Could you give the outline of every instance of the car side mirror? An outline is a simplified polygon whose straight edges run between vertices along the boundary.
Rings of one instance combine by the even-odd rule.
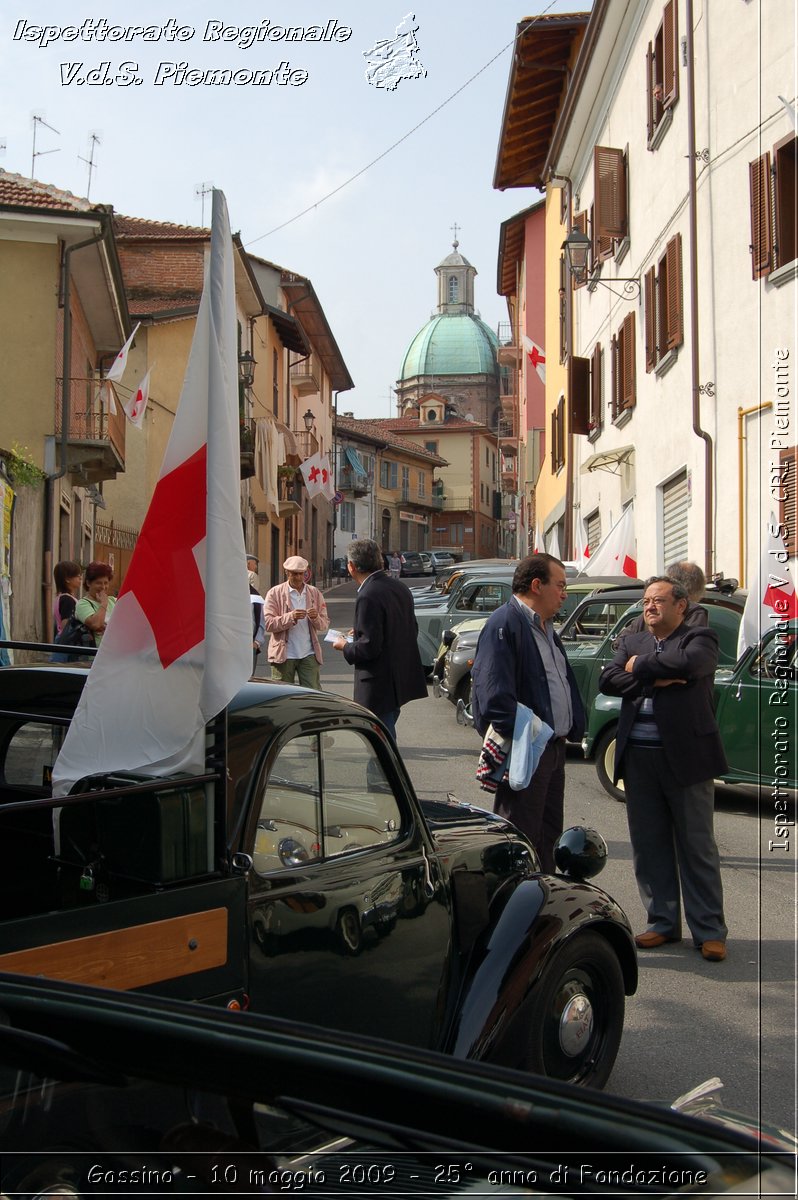
[[[456,636],[455,630],[448,629],[444,631],[442,638],[442,642],[448,649],[452,644]]]

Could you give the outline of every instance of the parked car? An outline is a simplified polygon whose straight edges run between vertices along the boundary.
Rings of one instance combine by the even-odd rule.
[[[642,595],[642,583],[631,584],[626,588],[617,588],[618,578],[597,578],[588,583],[578,580],[568,583],[568,601],[581,598],[587,588],[589,596],[581,601],[559,631],[560,638],[581,640],[590,629],[592,641],[612,627],[620,614]],[[467,724],[470,717],[470,702],[471,692],[470,677],[479,636],[489,614],[465,621],[444,632],[442,645],[433,673],[433,694],[444,696],[457,706]]]
[[[600,577],[590,578],[582,576],[568,582],[565,602],[554,618],[555,626],[561,639],[583,641],[587,639],[602,639],[614,625],[617,618],[624,611],[623,604],[629,605],[642,598],[644,587],[643,582],[625,577]],[[601,600],[596,597],[600,592]]]
[[[0,1192],[10,1198],[112,1196],[252,1196],[282,1192],[366,1196],[428,1195],[450,1197],[562,1194],[563,1179],[570,1194],[655,1195],[791,1195],[795,1141],[749,1117],[723,1112],[709,1085],[669,1105],[632,1101],[520,1074],[504,1066],[459,1061],[370,1038],[348,1038],[329,1030],[170,1000],[32,978],[0,976]]]
[[[419,576],[424,574],[424,563],[419,552],[409,551],[400,551],[401,565],[401,577]]]
[[[332,569],[332,574],[333,578],[343,579],[348,577],[347,557],[337,557],[333,560]]]
[[[429,552],[421,551],[420,550],[419,555],[422,560],[425,575],[433,575],[433,566],[431,554]]]
[[[0,970],[128,989],[296,1020],[355,1035],[388,1035],[397,1042],[520,1067],[597,1087],[608,1077],[621,1035],[625,996],[636,989],[636,956],[628,921],[613,899],[585,880],[602,866],[606,854],[578,855],[564,834],[568,856],[558,863],[570,876],[541,874],[533,847],[519,831],[495,814],[456,800],[419,801],[391,737],[372,713],[340,697],[281,684],[249,682],[209,729],[206,774],[156,779],[121,774],[83,779],[68,797],[53,799],[49,784],[53,763],[88,676],[88,668],[46,664],[0,668]]]
[[[474,578],[512,578],[514,565],[506,560],[493,565],[483,565],[467,563],[458,564],[447,576],[441,587],[414,589],[413,594],[415,609],[426,609],[441,607],[464,586],[467,580]]]
[[[710,626],[719,634],[719,669],[716,674],[717,716],[730,765],[735,762],[734,776],[748,773],[749,779],[729,777],[728,782],[754,782],[759,779],[759,751],[753,731],[758,728],[756,717],[758,700],[762,713],[766,712],[765,657],[752,675],[744,665],[753,661],[753,649],[735,666],[738,633],[745,599],[744,591],[729,595],[708,593],[701,602],[708,610]],[[588,725],[582,745],[586,758],[595,760],[598,777],[606,791],[616,799],[624,799],[623,785],[614,785],[615,735],[620,709],[620,698],[601,695],[598,691],[598,680],[605,663],[611,660],[617,640],[626,625],[643,610],[637,604],[627,611],[596,653],[580,664],[586,668],[579,682],[588,715]],[[774,684],[778,688],[788,688],[790,662],[788,658],[786,682]],[[579,663],[568,653],[575,671]],[[775,654],[779,646],[772,646],[772,633],[770,644]],[[735,722],[738,718],[743,722],[739,729]],[[764,717],[760,723],[765,728]]]
[[[445,551],[435,550],[430,552],[433,574],[437,574],[438,572],[455,565],[455,559],[452,554]]]
[[[500,573],[496,575],[464,575],[462,585],[453,589],[441,605],[426,607],[416,607],[415,613],[418,630],[417,640],[423,666],[428,675],[432,674],[438,658],[443,633],[460,622],[478,614],[487,616],[510,598],[512,573]]]

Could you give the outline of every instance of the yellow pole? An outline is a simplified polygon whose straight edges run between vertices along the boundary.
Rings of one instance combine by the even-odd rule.
[[[753,413],[760,412],[772,408],[772,402],[767,402],[747,408],[738,407],[738,559],[739,563],[738,568],[739,581],[741,588],[745,583],[745,559],[744,555],[745,533],[744,476],[744,444],[745,440],[744,425],[744,418]]]

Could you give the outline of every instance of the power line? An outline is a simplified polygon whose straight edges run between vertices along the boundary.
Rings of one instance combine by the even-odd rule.
[[[517,33],[513,39],[504,46],[470,77],[412,128],[349,178],[315,202],[294,216],[246,243],[245,249],[294,223],[343,190],[395,150],[440,112],[468,87],[509,49],[514,46],[517,40],[554,6],[557,0],[550,0],[543,11],[528,21]]]

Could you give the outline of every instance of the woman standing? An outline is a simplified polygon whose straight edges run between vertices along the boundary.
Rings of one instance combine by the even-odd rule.
[[[63,560],[56,563],[53,573],[56,587],[56,594],[53,605],[54,637],[58,635],[66,622],[75,614],[77,599],[80,590],[81,578],[81,569],[78,563],[68,560]]]
[[[108,621],[115,605],[115,598],[109,595],[110,583],[114,573],[108,564],[101,562],[91,562],[86,569],[84,577],[84,587],[86,594],[77,603],[75,611],[76,618],[84,623],[94,634],[95,644],[99,646]]]

